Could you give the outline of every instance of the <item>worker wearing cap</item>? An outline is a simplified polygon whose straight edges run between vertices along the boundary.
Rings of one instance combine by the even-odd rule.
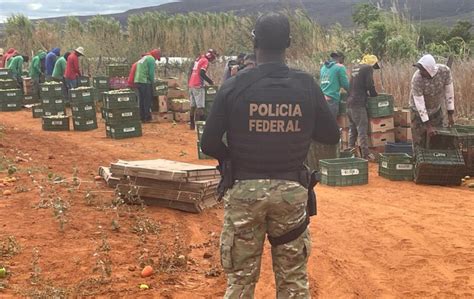
[[[220,242],[221,264],[228,277],[227,288],[224,298],[253,298],[256,284],[259,278],[262,254],[266,237],[270,240],[277,298],[310,298],[307,269],[307,263],[311,250],[310,234],[308,229],[309,217],[315,213],[314,187],[316,180],[309,175],[304,163],[312,140],[328,144],[337,144],[339,140],[339,130],[335,119],[330,112],[323,94],[311,75],[304,72],[291,69],[285,63],[285,53],[291,42],[289,20],[285,15],[269,13],[258,18],[253,33],[253,41],[258,67],[248,69],[225,81],[218,92],[203,133],[201,146],[203,152],[217,159],[223,177],[218,189],[220,194],[224,196],[224,224]],[[221,141],[226,132],[228,147]]]
[[[361,62],[353,67],[351,73],[351,78],[349,94],[347,101],[347,112],[350,124],[349,137],[349,146],[355,148],[356,140],[361,150],[361,154],[364,159],[374,160],[375,159],[374,155],[369,152],[368,141],[368,132],[369,122],[367,110],[367,102],[368,96],[373,97],[378,95],[376,91],[373,76],[374,69],[379,69],[378,58],[374,55],[366,55],[362,58]]]
[[[148,122],[152,121],[151,110],[153,98],[153,85],[155,78],[155,66],[156,60],[160,60],[161,56],[159,49],[155,49],[147,53],[136,63],[136,67],[134,77],[134,84],[138,91],[141,122]]]
[[[206,82],[210,85],[214,85],[214,81],[207,76],[207,71],[209,64],[215,61],[218,55],[216,51],[212,49],[209,49],[206,54],[198,57],[195,61],[191,69],[188,83],[191,108],[190,115],[190,129],[195,130],[195,121],[199,121],[203,120],[205,104],[205,95],[204,82]]]
[[[72,51],[71,52],[67,59],[66,68],[64,75],[67,85],[68,89],[70,89],[77,88],[78,84],[78,79],[81,75],[80,69],[79,66],[79,58],[80,56],[84,56],[84,49],[83,47],[79,47]]]
[[[441,64],[437,64],[433,56],[428,54],[424,56],[414,65],[417,69],[412,78],[411,84],[410,101],[410,107],[412,111],[412,120],[411,124],[413,144],[414,148],[419,147],[426,147],[426,142],[427,134],[431,136],[436,135],[436,127],[443,127],[443,119],[442,106],[446,104],[447,112],[447,118],[451,127],[454,123],[454,88],[452,75],[449,67]]]
[[[341,96],[340,92],[342,87],[345,91],[349,91],[349,82],[345,66],[343,65],[344,61],[344,55],[340,52],[334,52],[330,54],[330,59],[324,63],[325,64],[321,67],[320,76],[320,85],[332,114],[335,118],[339,113],[339,108]]]

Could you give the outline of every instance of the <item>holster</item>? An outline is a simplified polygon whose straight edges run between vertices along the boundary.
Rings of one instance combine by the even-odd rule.
[[[219,183],[217,189],[218,200],[221,201],[227,191],[233,187],[235,179],[233,173],[232,162],[228,160],[226,161],[219,161],[219,165],[215,168],[220,172],[221,178]]]

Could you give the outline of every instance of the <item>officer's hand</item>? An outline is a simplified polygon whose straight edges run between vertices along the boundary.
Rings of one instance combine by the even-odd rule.
[[[448,114],[448,123],[449,127],[453,127],[455,123],[454,120],[454,115],[452,114]]]
[[[427,132],[428,136],[430,136],[431,137],[436,135],[437,133],[436,129],[431,125],[432,124],[428,122],[426,126],[427,126]]]

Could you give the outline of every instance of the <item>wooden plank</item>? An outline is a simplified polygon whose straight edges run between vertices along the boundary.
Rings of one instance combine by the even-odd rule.
[[[107,184],[108,187],[115,188],[120,182],[120,178],[114,177],[110,171],[110,168],[108,167],[99,167],[99,176],[100,176],[104,179]]]
[[[217,188],[219,181],[218,179],[202,181],[190,182],[159,181],[154,179],[145,178],[131,177],[127,179],[123,176],[120,180],[120,184],[131,184],[141,186],[151,187],[157,189],[165,189],[178,190],[192,192],[200,192],[206,189],[213,189]]]
[[[132,194],[135,194],[141,197],[153,198],[170,200],[186,202],[190,203],[199,202],[205,197],[216,196],[215,190],[210,190],[205,192],[199,193],[190,192],[175,190],[156,189],[154,188],[139,186],[118,184],[117,189],[122,193],[127,193],[132,191]]]

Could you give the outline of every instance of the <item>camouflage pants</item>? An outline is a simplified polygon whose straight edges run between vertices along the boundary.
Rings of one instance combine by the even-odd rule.
[[[427,136],[427,131],[426,127],[422,121],[417,111],[411,110],[411,126],[413,146],[414,150],[417,147],[426,148]],[[441,110],[429,116],[430,121],[433,127],[443,127],[443,114]]]
[[[225,204],[224,226],[221,238],[221,262],[228,278],[227,290],[224,298],[253,298],[256,284],[259,278],[262,254],[266,234],[274,237],[278,237],[295,228],[306,219],[307,189],[295,182],[280,180],[246,180],[236,182],[233,188],[229,190],[224,198]],[[273,270],[275,274],[277,298],[310,298],[307,271],[307,263],[311,248],[311,242],[308,228],[303,234],[293,241],[286,244],[272,247]]]

